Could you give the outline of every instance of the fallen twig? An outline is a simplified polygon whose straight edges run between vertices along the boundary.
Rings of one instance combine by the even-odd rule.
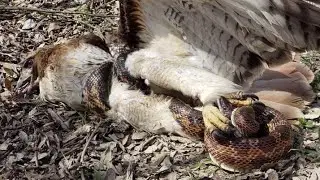
[[[83,163],[84,161],[84,157],[89,144],[91,140],[96,133],[100,126],[102,122],[101,120],[100,120],[93,132],[91,134],[89,138],[88,138],[83,150],[81,154],[80,162]]]
[[[126,148],[123,146],[121,142],[117,140],[114,136],[110,135],[107,136],[113,140],[113,141],[117,143],[122,150],[123,152],[127,152]]]
[[[65,123],[61,117],[62,116],[60,116],[50,108],[47,110],[47,111],[53,120],[62,127],[62,129],[66,131],[70,129],[69,128],[68,124]]]
[[[58,15],[65,18],[66,18],[76,23],[82,24],[91,28],[95,30],[96,29],[97,31],[97,28],[95,26],[85,22],[85,21],[80,20],[75,18],[69,17],[65,15],[61,14]],[[107,20],[110,22],[111,22],[111,20]]]
[[[8,57],[14,58],[14,56],[10,54],[6,53],[0,52],[0,55],[6,56],[10,56]]]

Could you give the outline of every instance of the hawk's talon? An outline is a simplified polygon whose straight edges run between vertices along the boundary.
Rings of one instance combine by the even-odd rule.
[[[204,123],[207,130],[208,130],[211,132],[215,130],[220,130],[226,133],[227,134],[231,134],[235,131],[232,129],[234,129],[231,124],[231,122],[228,118],[224,116],[218,108],[212,105],[205,105],[202,112],[203,114]]]
[[[237,106],[237,107],[246,106],[251,106],[255,101],[251,99],[241,100],[232,99],[228,99],[230,103]]]
[[[258,101],[259,99],[260,98],[256,95],[252,93],[244,93],[243,91],[239,91],[237,92],[228,94],[224,96],[225,98],[230,99],[241,100],[252,99],[254,101]]]
[[[259,100],[259,97],[257,95],[249,93],[245,93],[241,91],[238,92],[234,93],[231,93],[224,96],[231,104],[238,106],[246,106],[251,105],[255,102]]]
[[[249,94],[243,94],[243,97],[246,99],[250,98],[254,101],[259,101],[259,97],[257,95],[248,93]]]

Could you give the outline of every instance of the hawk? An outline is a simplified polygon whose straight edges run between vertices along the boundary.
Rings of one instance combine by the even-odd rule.
[[[241,90],[260,94],[260,96],[270,100],[270,96],[288,97],[289,101],[303,100],[311,102],[314,95],[308,83],[313,80],[313,75],[301,64],[291,62],[293,52],[302,52],[308,50],[318,50],[320,45],[320,6],[313,2],[302,0],[260,0],[256,1],[246,0],[165,0],[154,1],[146,0],[121,0],[121,30],[129,47],[136,50],[128,56],[126,66],[133,77],[147,79],[151,85],[180,92],[184,95],[199,99],[204,105],[213,101],[219,96]],[[274,76],[274,70],[283,69],[282,76]]]
[[[292,62],[293,52],[302,52],[308,50],[318,50],[320,45],[320,7],[315,1],[297,0],[260,0],[256,1],[244,0],[163,0],[152,1],[148,0],[120,0],[120,33],[127,45],[131,50],[126,59],[125,65],[130,75],[146,80],[154,92],[180,98],[188,97],[199,100],[201,105],[207,105],[214,101],[220,96],[239,91],[254,93],[266,104],[281,111],[288,118],[295,118],[303,116],[300,109],[304,107],[305,102],[312,102],[314,94],[309,84],[313,79],[313,75],[307,67],[298,61]],[[105,62],[112,62],[111,57],[105,44],[97,37],[87,36],[82,38],[72,40],[68,43],[40,50],[35,56],[33,79],[40,78],[40,97],[45,100],[56,101],[62,101],[75,108],[79,107],[83,101],[82,92],[89,74]],[[108,85],[107,95],[110,95],[107,105],[136,127],[155,133],[175,131],[166,120],[171,119],[169,114],[166,119],[159,113],[150,113],[144,112],[150,107],[162,106],[158,97],[153,100],[153,96],[147,97],[139,92],[135,92],[130,95],[126,94],[128,86],[109,82],[104,82],[111,84],[113,88]],[[156,117],[160,115],[157,121],[152,122],[159,122],[157,126],[149,125],[149,117]],[[135,113],[149,114],[141,119],[141,116],[134,116]],[[136,100],[143,103],[130,106]],[[162,112],[168,111],[165,105]]]

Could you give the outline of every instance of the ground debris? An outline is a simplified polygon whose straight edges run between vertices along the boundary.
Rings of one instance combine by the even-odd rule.
[[[320,159],[319,126],[319,109],[320,101],[315,102],[306,113],[306,121],[303,133],[305,138],[301,149],[294,149],[286,160],[281,161],[276,165],[271,165],[261,170],[245,173],[229,173],[212,164],[202,142],[194,142],[189,139],[171,135],[155,135],[134,130],[127,123],[109,120],[89,113],[78,112],[61,104],[50,104],[37,101],[38,97],[36,93],[27,97],[14,99],[14,90],[22,89],[30,79],[31,68],[29,58],[34,50],[40,47],[58,42],[90,32],[102,33],[105,37],[110,37],[117,31],[119,11],[116,0],[53,0],[49,1],[37,0],[15,0],[4,2],[9,6],[29,7],[29,10],[0,10],[0,153],[0,179],[124,179],[128,180],[137,179],[270,179],[320,179],[319,168]],[[320,62],[317,66],[312,66],[314,70],[320,69]],[[33,11],[32,8],[37,8],[43,11]],[[75,12],[75,13],[61,13],[62,11]]]

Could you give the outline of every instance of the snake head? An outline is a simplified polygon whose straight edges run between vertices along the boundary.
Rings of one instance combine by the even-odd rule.
[[[234,104],[224,97],[220,97],[216,103],[218,108],[224,116],[230,119],[230,129],[234,129],[232,133],[225,133],[217,132],[216,138],[220,139],[224,139],[220,137],[226,136],[229,138],[234,136],[237,137],[259,137],[268,134],[268,130],[267,125],[273,117],[273,113],[268,113],[267,108],[264,104],[258,101],[254,101],[253,104],[245,105]]]
[[[236,127],[237,131],[235,132],[237,133],[236,136],[245,137],[251,137],[257,133],[258,133],[259,129],[260,129],[260,125],[256,120],[255,112],[252,106],[243,106],[243,107],[239,107],[234,109],[232,112],[231,119],[232,125]]]
[[[222,96],[221,97],[217,99],[216,104],[218,108],[224,116],[228,118],[229,119],[231,119],[232,111],[237,107],[231,103],[230,104],[230,100],[229,102],[228,99]]]

